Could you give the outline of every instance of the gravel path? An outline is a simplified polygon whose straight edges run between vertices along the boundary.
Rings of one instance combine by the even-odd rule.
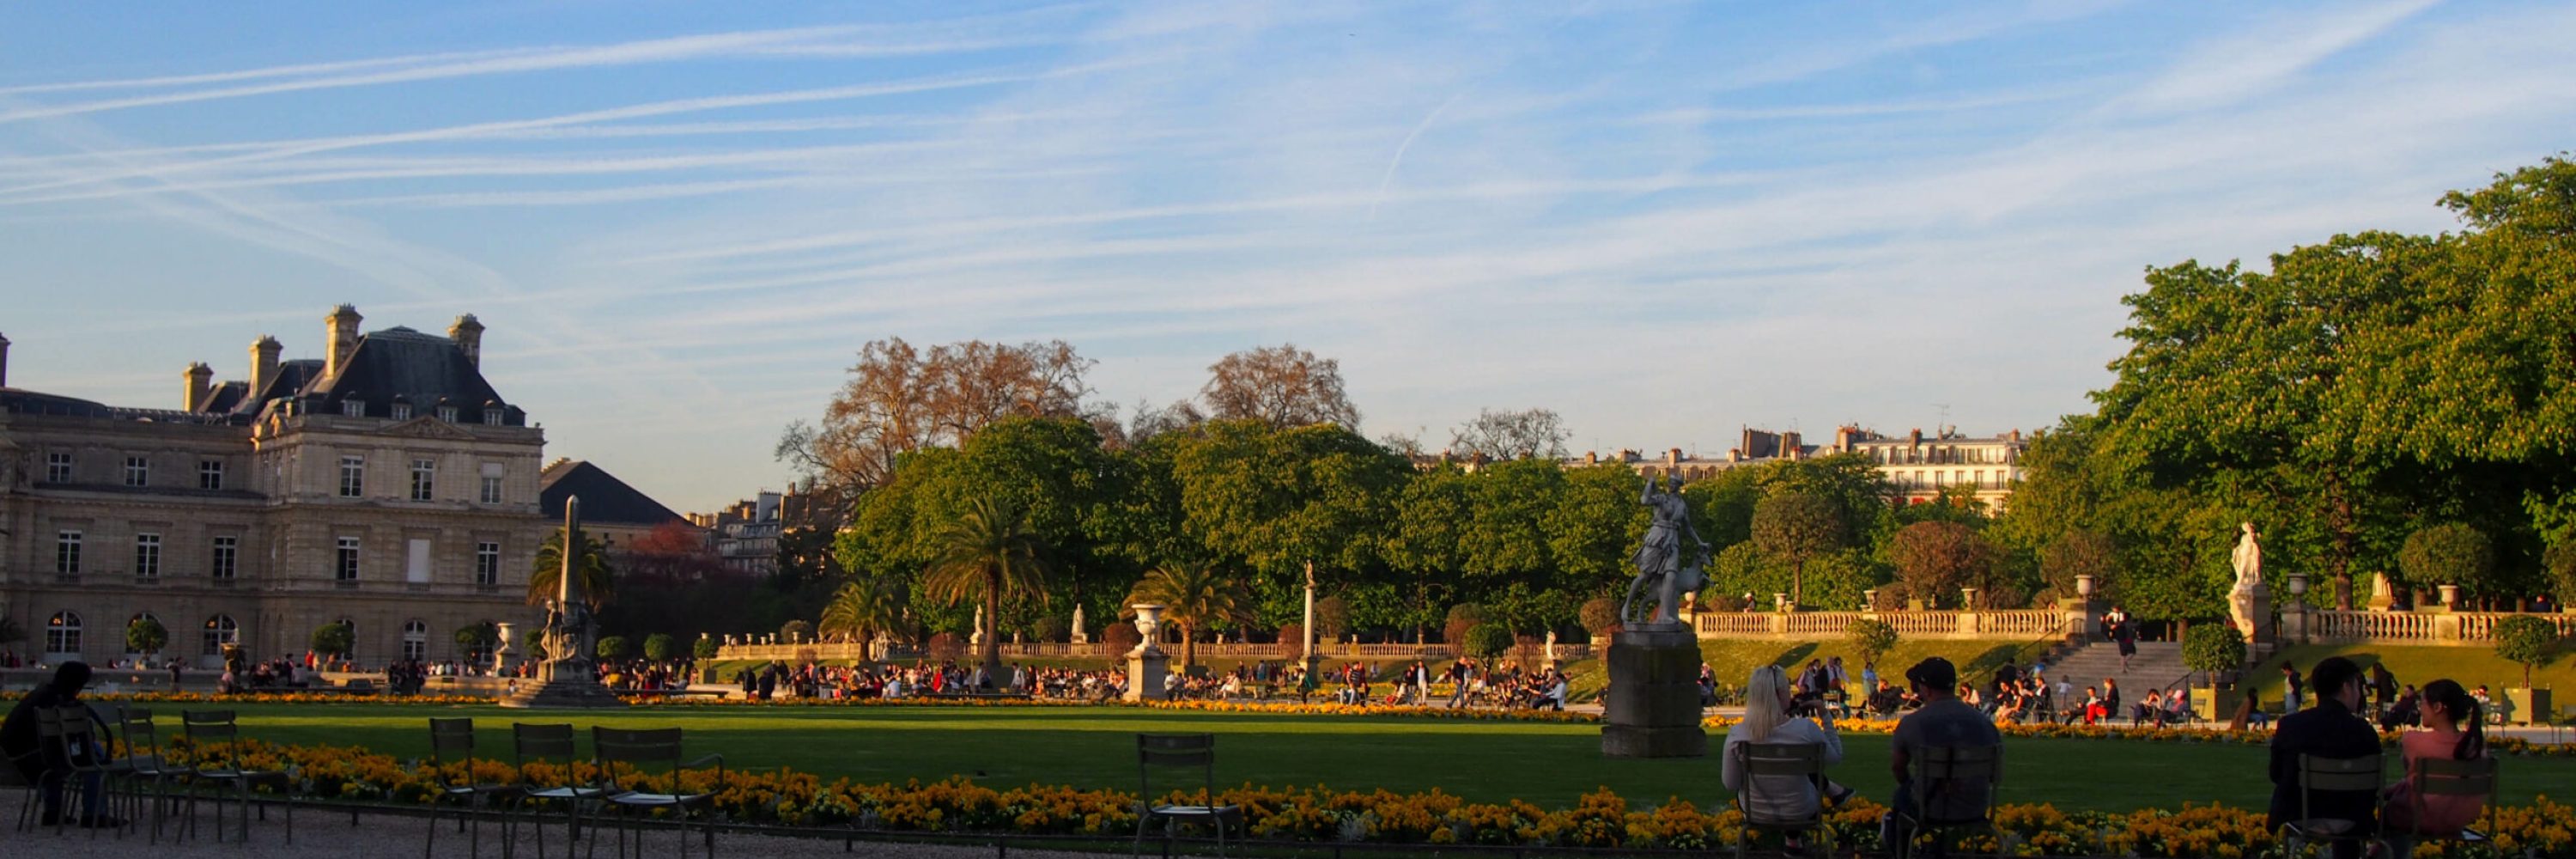
[[[0,854],[13,859],[69,859],[149,857],[153,859],[219,859],[386,859],[422,856],[427,818],[404,815],[361,813],[354,827],[346,808],[297,807],[294,845],[284,844],[283,818],[273,809],[267,822],[254,819],[247,846],[232,841],[214,842],[211,811],[200,811],[200,837],[186,840],[172,839],[168,822],[156,845],[142,826],[123,834],[65,828],[59,837],[48,827],[34,833],[0,832]],[[990,859],[997,854],[992,845],[958,846],[858,841],[845,853],[842,841],[762,836],[719,832],[716,855],[730,859]],[[469,859],[469,833],[456,833],[451,822],[442,821],[433,856],[437,859]],[[647,832],[645,856],[677,857],[678,837],[665,830]],[[1011,848],[1009,859],[1099,859],[1099,855]],[[565,833],[559,818],[546,828],[548,857],[562,858]],[[487,822],[482,831],[481,857],[501,856],[498,826]],[[515,856],[535,858],[534,827],[520,826]],[[25,791],[0,789],[0,811],[14,819]],[[614,831],[602,830],[609,839],[601,855],[612,855],[616,846]],[[689,846],[693,858],[707,855],[695,841]],[[1104,852],[1125,852],[1123,845],[1104,845]]]

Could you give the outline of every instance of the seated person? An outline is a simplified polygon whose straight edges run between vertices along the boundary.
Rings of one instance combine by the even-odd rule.
[[[1905,672],[1909,685],[1924,704],[1900,721],[1893,735],[1891,765],[1899,786],[1889,814],[1883,819],[1883,841],[1890,844],[1914,837],[1909,821],[1924,819],[1949,820],[1976,816],[1989,803],[1990,784],[1927,784],[1918,786],[1931,801],[1930,808],[1915,808],[1917,787],[1911,769],[1915,758],[1929,747],[1986,747],[2002,745],[1999,731],[1983,714],[1953,697],[1952,690],[1957,688],[1956,669],[1948,660],[1932,656]]]
[[[91,667],[77,660],[59,665],[51,681],[21,697],[0,723],[0,751],[30,784],[40,784],[41,825],[55,825],[61,820],[66,779],[42,779],[49,770],[61,769],[75,762],[66,758],[65,742],[46,743],[40,737],[37,711],[49,708],[79,707],[93,723],[96,737],[110,736],[97,714],[80,703],[79,696],[91,677]],[[98,774],[92,773],[83,778],[80,826],[87,828],[114,828],[123,824],[123,820],[100,814],[104,786]],[[93,742],[88,748],[69,750],[72,755],[86,755],[84,763],[104,760],[107,750]]]
[[[2376,806],[2381,798],[2368,791],[2313,791],[2304,796],[2299,767],[2301,755],[2335,759],[2354,759],[2381,754],[2380,736],[2359,714],[2365,706],[2363,677],[2360,667],[2344,657],[2330,657],[2316,664],[2309,676],[2316,704],[2281,719],[2271,741],[2268,774],[2274,786],[2265,828],[2276,831],[2305,817],[2349,821],[2354,827],[2331,843],[2333,859],[2358,859],[2362,841],[2376,833]]]
[[[1839,803],[1851,793],[1850,789],[1824,780],[1779,775],[1752,777],[1745,770],[1740,747],[1749,744],[1819,745],[1821,760],[1827,767],[1840,762],[1843,755],[1839,733],[1826,707],[1797,706],[1786,675],[1778,666],[1765,665],[1753,670],[1746,686],[1746,712],[1743,720],[1729,730],[1722,748],[1722,783],[1741,796],[1746,813],[1756,821],[1795,821],[1817,815],[1826,796]],[[1804,715],[1819,714],[1822,724]]]
[[[2475,760],[2488,756],[2481,721],[2483,708],[2455,681],[2443,679],[2428,683],[2421,692],[2423,729],[2405,732],[2399,740],[2406,771],[2412,775],[2426,759]],[[2476,795],[2411,796],[2411,782],[2400,781],[2385,791],[2384,825],[2392,856],[2412,856],[2412,842],[2420,835],[2452,837],[2477,820],[2483,808],[2484,797]],[[2423,806],[2418,818],[2417,805]]]

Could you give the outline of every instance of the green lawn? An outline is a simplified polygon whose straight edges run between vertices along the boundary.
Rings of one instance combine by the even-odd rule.
[[[966,775],[999,787],[1038,783],[1134,789],[1133,734],[1140,732],[1212,732],[1220,735],[1217,778],[1221,784],[1326,785],[1344,789],[1441,790],[1478,801],[1524,798],[1547,806],[1569,805],[1582,793],[1605,785],[1634,800],[1679,796],[1703,805],[1725,802],[1715,759],[1634,761],[1604,759],[1598,752],[1598,727],[1589,725],[1158,711],[1117,708],[645,708],[607,716],[503,710],[497,707],[357,704],[258,704],[238,707],[250,736],[283,742],[357,745],[405,757],[424,754],[426,716],[471,716],[478,720],[480,748],[507,758],[509,722],[520,720],[631,727],[678,726],[688,729],[690,752],[722,751],[733,768],[779,767],[878,782]],[[2008,747],[2005,802],[2052,802],[2063,808],[2122,810],[2216,800],[2259,809],[2268,794],[2260,747],[2172,744],[2108,740],[2013,740]],[[2542,792],[2560,798],[2576,795],[2576,761],[2515,759],[2505,769],[2505,795],[2514,802]],[[1854,734],[1834,775],[1872,795],[1888,793],[1887,737]]]
[[[2506,688],[2522,686],[2524,667],[2497,656],[2490,647],[2335,645],[2306,645],[2283,648],[2249,672],[2264,702],[2277,706],[2281,698],[2282,677],[2279,668],[2285,662],[2296,665],[2305,676],[2316,663],[2330,656],[2344,656],[2367,668],[2373,664],[2385,664],[2400,683],[2419,687],[2435,679],[2450,678],[2472,689],[2483,682],[2499,697]],[[2532,671],[2532,680],[2537,686],[2576,693],[2576,660],[2563,650],[2550,661]],[[2561,705],[2575,702],[2560,700]]]

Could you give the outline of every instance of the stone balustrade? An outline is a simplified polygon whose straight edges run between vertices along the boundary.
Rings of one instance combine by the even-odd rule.
[[[2322,643],[2358,643],[2491,646],[2496,625],[2516,613],[2491,612],[2412,612],[2323,610],[2306,612],[2307,641]],[[2554,624],[2560,636],[2576,636],[2576,614],[2531,614]]]
[[[1698,635],[1704,639],[1751,639],[1816,640],[1842,637],[1853,622],[1866,619],[1887,623],[1904,638],[1960,640],[2038,638],[2062,632],[2072,633],[2082,628],[2086,613],[2046,609],[1939,611],[1866,611],[1699,613],[1694,619]]]

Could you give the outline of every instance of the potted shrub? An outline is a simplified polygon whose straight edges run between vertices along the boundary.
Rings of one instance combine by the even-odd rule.
[[[2232,718],[2243,692],[2235,686],[2235,674],[2244,666],[2246,649],[2241,633],[2230,623],[2210,623],[2192,626],[2184,636],[2183,654],[2186,667],[2207,677],[2206,687],[2194,687],[2190,693],[2193,710],[2203,719],[2213,721]]]
[[[2515,615],[2498,623],[2495,628],[2495,653],[2524,667],[2523,687],[2506,689],[2507,698],[2513,709],[2512,718],[2519,724],[2544,724],[2553,713],[2550,690],[2534,687],[2531,677],[2532,667],[2549,661],[2560,642],[2556,627],[2549,621],[2535,615]]]

